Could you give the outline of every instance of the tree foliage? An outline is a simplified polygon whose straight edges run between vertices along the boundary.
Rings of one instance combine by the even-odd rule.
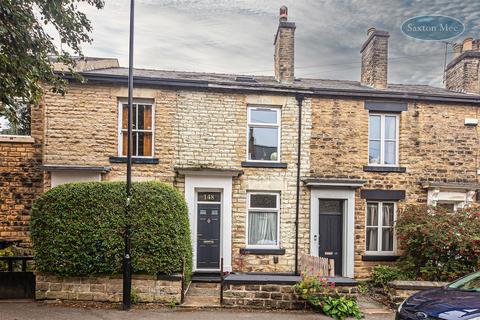
[[[18,111],[25,104],[34,105],[38,102],[43,92],[41,84],[46,84],[55,92],[62,94],[66,92],[66,81],[54,72],[51,62],[52,55],[57,61],[66,65],[69,72],[73,72],[75,62],[73,55],[82,56],[81,45],[93,41],[89,35],[92,29],[90,21],[84,13],[79,10],[78,6],[83,3],[93,6],[99,9],[103,8],[104,0],[0,0],[0,116],[5,116],[13,123],[20,122],[20,115]],[[53,43],[54,38],[46,32],[46,25],[52,26],[58,33],[64,48],[69,48],[72,53],[60,52],[59,48]]]

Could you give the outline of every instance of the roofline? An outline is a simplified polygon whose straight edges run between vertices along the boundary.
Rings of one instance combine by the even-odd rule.
[[[369,98],[424,101],[437,102],[480,104],[480,95],[470,96],[450,96],[438,94],[428,94],[391,91],[383,89],[374,91],[372,90],[347,89],[336,89],[312,87],[304,89],[300,88],[280,86],[261,86],[250,84],[244,84],[240,83],[234,85],[222,82],[212,82],[204,80],[196,80],[164,78],[155,78],[135,76],[134,79],[136,85],[144,86],[165,87],[172,87],[193,89],[239,91],[261,93],[292,94],[302,94],[314,96],[324,96],[335,97],[337,96],[355,98]],[[128,85],[128,77],[123,75],[108,75],[85,72],[80,74],[89,81],[110,83]],[[70,80],[76,80],[71,74],[67,73],[63,74],[59,73],[64,78]]]

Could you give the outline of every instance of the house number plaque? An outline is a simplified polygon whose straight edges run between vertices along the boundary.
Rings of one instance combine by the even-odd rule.
[[[198,201],[205,202],[219,202],[221,201],[220,196],[220,192],[198,192]]]

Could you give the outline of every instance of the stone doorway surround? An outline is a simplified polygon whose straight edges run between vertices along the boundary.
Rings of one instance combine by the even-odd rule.
[[[190,230],[191,235],[193,272],[211,272],[220,270],[201,269],[197,269],[197,195],[198,191],[212,190],[213,191],[221,192],[221,207],[220,256],[224,262],[223,270],[232,272],[232,256],[231,258],[232,244],[232,179],[244,173],[240,170],[209,168],[175,168],[177,173],[185,176],[185,196],[189,212]]]
[[[354,226],[355,224],[355,189],[359,188],[365,184],[366,180],[348,179],[312,178],[301,178],[305,185],[311,189],[310,202],[310,254],[317,257],[319,254],[319,199],[336,199],[343,200],[344,204],[342,246],[342,277],[354,278],[354,254],[355,232]]]

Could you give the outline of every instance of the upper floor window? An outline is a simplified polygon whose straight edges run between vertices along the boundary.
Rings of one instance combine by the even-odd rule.
[[[254,246],[259,246],[263,247],[267,246],[272,247],[278,247],[279,223],[279,219],[280,195],[277,193],[265,193],[248,193],[247,200],[248,213],[247,214],[247,245],[251,247]]]
[[[280,132],[281,112],[279,108],[249,107],[248,112],[248,161],[267,161],[278,162],[280,159]]]
[[[394,225],[396,208],[396,204],[393,202],[367,202],[366,223],[366,250],[367,254],[394,254]]]
[[[398,115],[390,114],[370,114],[369,119],[369,165],[381,165],[392,166],[398,164],[398,145],[399,141],[398,136],[399,126]]]
[[[133,146],[132,155],[135,157],[149,157],[153,156],[154,116],[154,109],[152,103],[147,103],[133,102],[133,119],[132,130]],[[119,152],[119,156],[126,156],[128,143],[127,142],[128,137],[127,133],[128,123],[128,103],[121,102],[119,106]]]
[[[30,109],[27,104],[21,104],[14,110],[3,108],[0,104],[0,135],[19,135],[26,136],[30,135],[31,131],[31,120]]]

